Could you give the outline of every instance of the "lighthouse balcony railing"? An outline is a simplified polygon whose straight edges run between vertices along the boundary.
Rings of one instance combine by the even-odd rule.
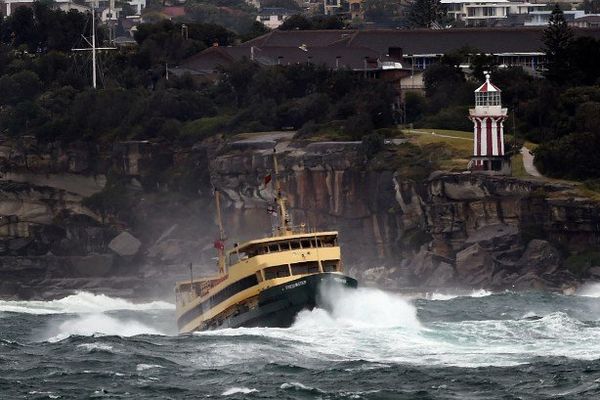
[[[470,116],[474,117],[487,116],[507,116],[508,112],[508,108],[503,108],[500,106],[478,106],[477,108],[473,108],[469,110]]]

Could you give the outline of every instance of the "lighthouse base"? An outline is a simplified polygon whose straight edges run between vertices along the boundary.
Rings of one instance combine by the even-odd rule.
[[[509,156],[473,156],[469,164],[468,168],[471,172],[492,175],[512,175],[511,161]]]

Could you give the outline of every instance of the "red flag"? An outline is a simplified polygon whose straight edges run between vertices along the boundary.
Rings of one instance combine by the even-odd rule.
[[[215,240],[214,243],[214,247],[219,250],[224,250],[225,248],[224,242],[220,240]]]
[[[264,176],[264,185],[266,186],[272,179],[272,178],[271,174]]]

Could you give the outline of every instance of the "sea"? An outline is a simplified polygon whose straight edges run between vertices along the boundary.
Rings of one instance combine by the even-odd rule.
[[[287,329],[257,328],[229,329],[185,335],[177,335],[171,299],[139,303],[103,295],[80,292],[54,301],[0,301],[0,399],[427,399],[600,399],[600,285],[587,285],[574,295],[537,292],[490,292],[481,290],[461,293],[443,292],[430,294],[425,298],[414,298],[370,288],[346,291],[336,294],[335,308],[329,313],[319,309],[301,312],[293,326]]]

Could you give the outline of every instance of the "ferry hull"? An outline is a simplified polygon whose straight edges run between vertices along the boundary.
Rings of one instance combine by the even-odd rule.
[[[245,327],[273,327],[286,328],[292,325],[298,313],[305,309],[311,310],[316,307],[328,309],[331,305],[320,296],[322,292],[336,290],[340,288],[349,288],[353,289],[357,287],[357,280],[344,275],[329,273],[321,273],[305,276],[289,282],[266,289],[260,293],[257,307],[223,320],[221,324],[207,324],[207,329],[215,329]]]

